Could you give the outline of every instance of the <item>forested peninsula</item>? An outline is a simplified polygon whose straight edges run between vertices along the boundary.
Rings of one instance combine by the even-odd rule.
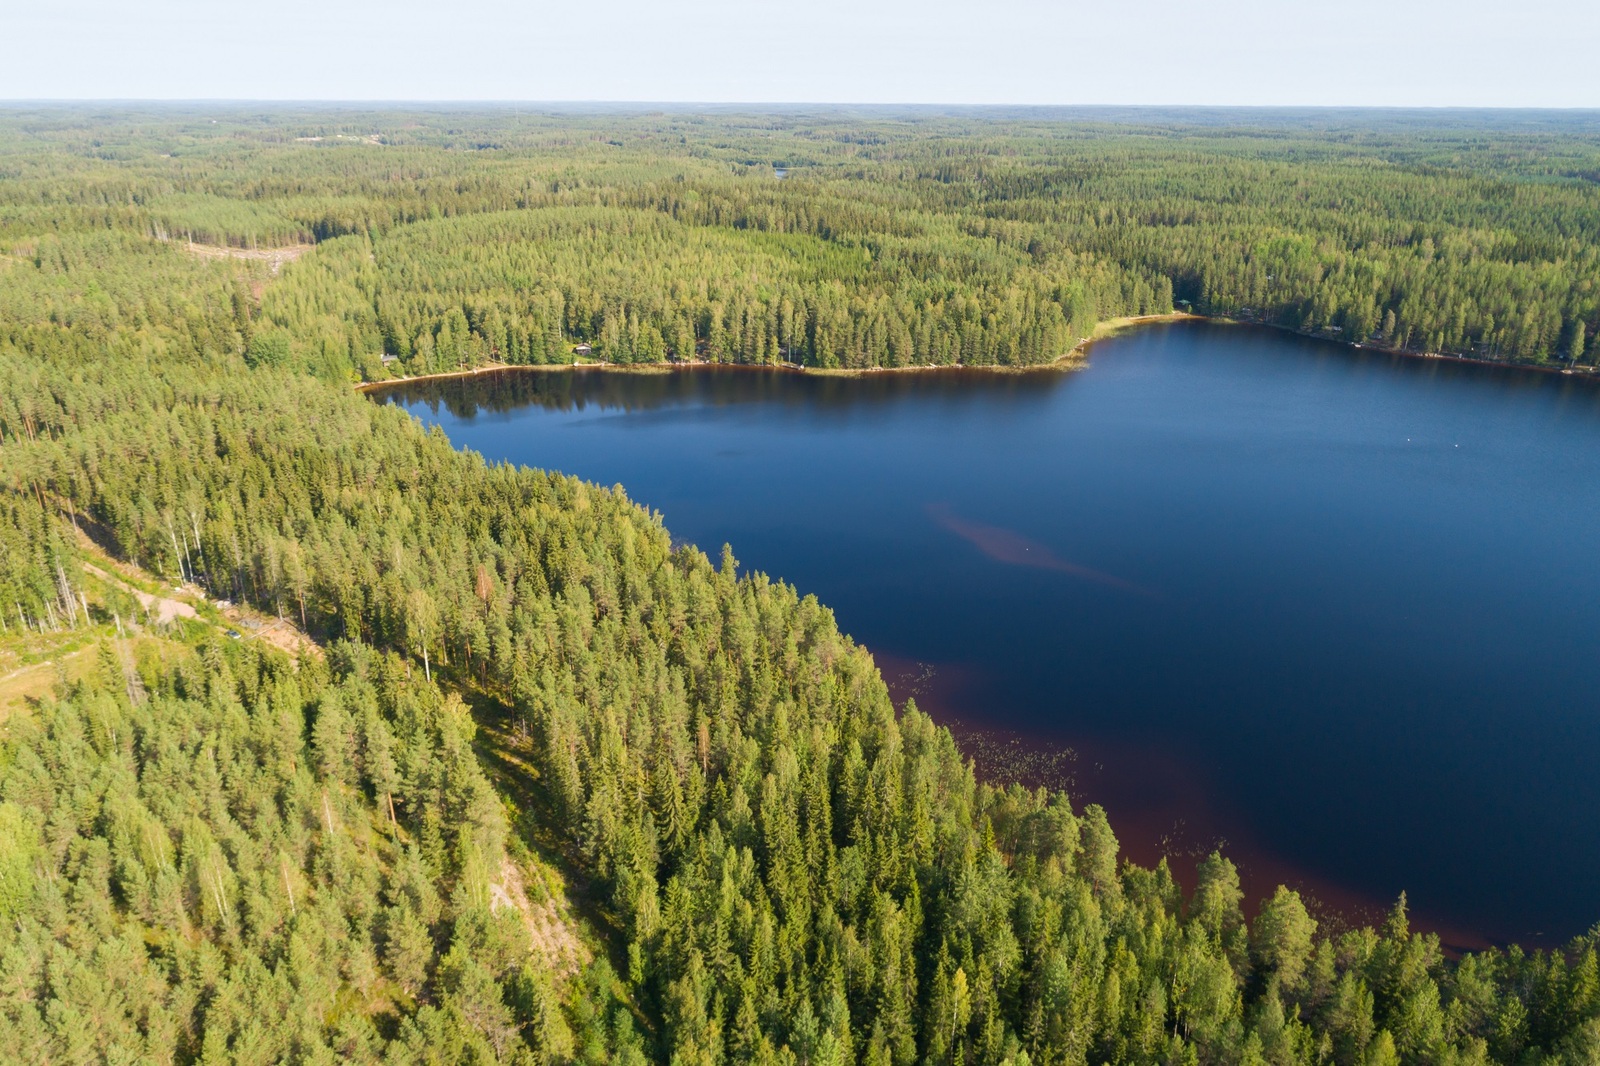
[[[1584,114],[1145,112],[292,110],[105,107],[0,111],[0,1048],[18,1061],[796,1064],[1600,1063],[1600,927],[1555,950],[1494,949],[1457,956],[1409,925],[1403,897],[1378,929],[1332,924],[1288,887],[1248,906],[1226,855],[1140,867],[1119,857],[1115,815],[1061,793],[978,779],[947,730],[891,697],[871,658],[813,596],[672,539],[662,517],[609,490],[552,472],[489,464],[349,385],[496,363],[691,361],[840,368],[1050,363],[1110,319],[1189,308],[1395,348],[1568,367],[1592,362],[1600,309],[1600,120]]]

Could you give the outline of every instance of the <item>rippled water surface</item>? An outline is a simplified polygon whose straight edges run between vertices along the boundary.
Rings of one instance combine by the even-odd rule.
[[[399,387],[380,394],[482,454],[617,484],[663,516],[675,536],[716,552],[730,541],[742,565],[786,579],[835,608],[841,627],[875,651],[897,691],[974,733],[974,745],[1104,802],[1134,856],[1201,851],[1224,839],[1255,888],[1287,879],[1348,912],[1408,893],[1417,913],[1456,942],[1567,937],[1600,920],[1600,386],[1559,376],[1388,357],[1256,329],[1178,324],[1096,345],[1088,370],[1017,375],[947,372],[831,378],[733,368],[638,376],[593,370],[514,372]]]

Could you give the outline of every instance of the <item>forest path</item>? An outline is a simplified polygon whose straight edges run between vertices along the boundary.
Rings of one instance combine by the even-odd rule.
[[[190,603],[149,593],[126,580],[90,563],[84,563],[84,570],[106,581],[114,583],[135,597],[143,608],[161,625],[169,625],[179,617],[193,619],[199,617],[195,607]]]

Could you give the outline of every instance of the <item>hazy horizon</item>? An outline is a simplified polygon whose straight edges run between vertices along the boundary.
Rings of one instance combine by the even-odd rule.
[[[614,100],[606,99],[430,98],[162,97],[116,96],[94,97],[0,97],[0,107],[148,106],[342,108],[382,111],[404,108],[467,110],[476,108],[545,109],[552,111],[626,111],[651,110],[735,112],[742,109],[789,109],[964,112],[1182,112],[1334,113],[1338,112],[1600,114],[1600,105],[1540,105],[1284,104],[1262,103],[1217,104],[1195,103],[1044,103],[1010,102],[974,103],[932,100],[840,100],[770,99],[728,100],[660,99]]]
[[[1600,81],[1583,47],[1600,36],[1600,7],[1571,0],[1530,0],[1510,16],[1505,5],[1484,0],[1349,0],[1338,5],[1280,5],[1267,0],[1224,0],[1200,10],[1172,0],[1148,0],[1135,12],[1087,3],[1003,0],[979,6],[954,0],[818,0],[801,12],[769,2],[597,0],[582,6],[462,0],[447,11],[421,0],[286,0],[265,20],[252,9],[215,7],[196,0],[152,0],[134,7],[105,0],[66,0],[15,8],[0,18],[9,39],[26,43],[0,72],[0,100],[53,102],[630,103],[889,105],[923,102],[933,106],[1126,106],[1588,109],[1600,107]]]

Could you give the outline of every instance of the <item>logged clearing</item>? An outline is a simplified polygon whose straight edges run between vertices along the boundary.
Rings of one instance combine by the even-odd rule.
[[[82,550],[97,557],[100,565],[84,563],[85,571],[126,591],[136,598],[151,620],[162,626],[169,625],[180,618],[200,620],[202,616],[196,605],[208,605],[204,591],[194,586],[187,586],[171,595],[149,591],[162,588],[161,583],[141,569],[106,555],[85,535],[80,534],[79,545]],[[278,647],[296,658],[307,656],[322,658],[324,649],[286,617],[275,617],[229,601],[218,600],[209,605],[217,611],[212,620],[219,620],[242,638],[260,640]]]
[[[208,259],[233,259],[265,263],[271,275],[276,275],[284,264],[292,262],[313,249],[313,244],[299,244],[274,248],[242,248],[187,242],[186,247],[191,254]]]
[[[80,531],[78,549],[96,561],[82,563],[82,574],[92,579],[81,584],[86,602],[100,620],[87,625],[23,632],[9,624],[0,642],[0,724],[51,694],[62,681],[72,683],[84,677],[94,666],[98,646],[112,640],[124,659],[135,647],[168,660],[180,645],[167,637],[175,626],[188,623],[216,626],[240,640],[261,640],[297,657],[322,657],[325,651],[291,621],[223,601],[210,602],[201,590],[192,586],[172,590],[143,569],[110,557]],[[110,589],[131,596],[143,611],[113,615]]]
[[[81,647],[54,658],[17,667],[0,676],[0,727],[16,712],[48,695],[64,675],[68,682],[79,680],[93,664],[92,647]]]

